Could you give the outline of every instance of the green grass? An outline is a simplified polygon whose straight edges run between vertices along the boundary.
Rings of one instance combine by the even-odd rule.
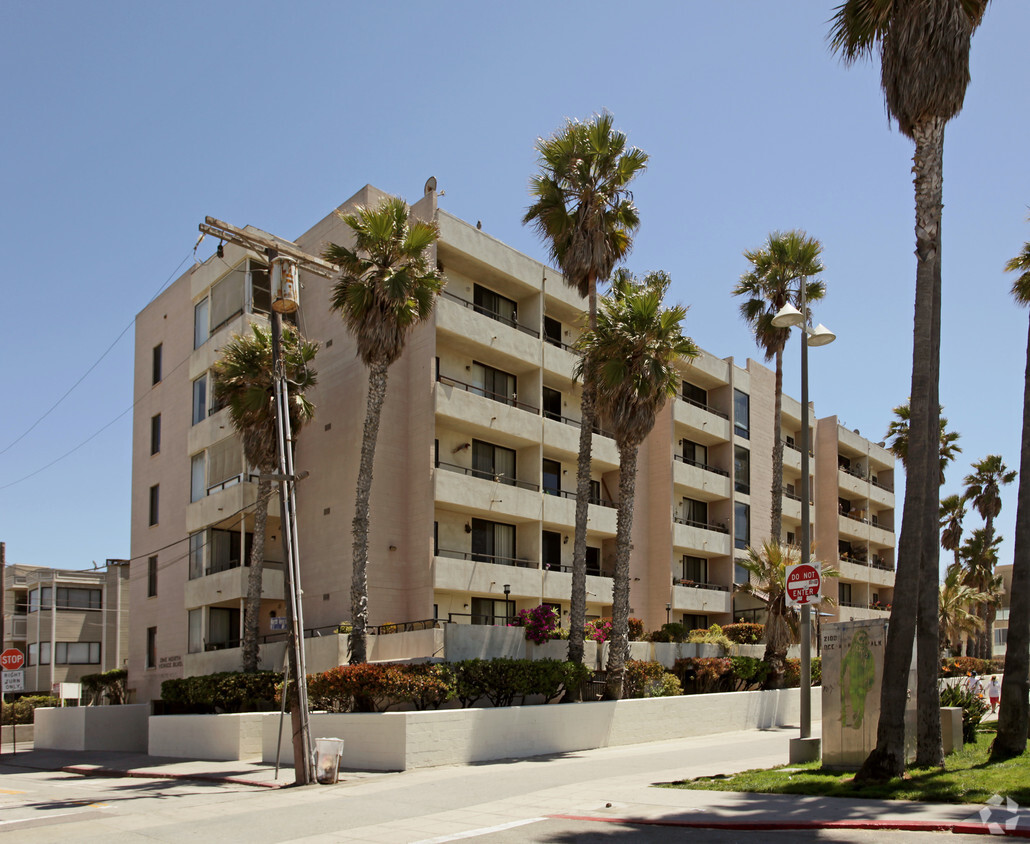
[[[993,726],[981,729],[976,742],[947,757],[944,769],[910,769],[905,777],[880,783],[854,784],[852,772],[823,771],[817,762],[792,765],[771,769],[746,771],[736,775],[700,778],[693,780],[662,784],[662,787],[724,791],[816,795],[838,797],[905,800],[950,803],[983,803],[996,794],[1009,797],[1022,805],[1030,804],[1030,752],[1011,760],[994,764],[988,763],[989,748],[994,738]]]

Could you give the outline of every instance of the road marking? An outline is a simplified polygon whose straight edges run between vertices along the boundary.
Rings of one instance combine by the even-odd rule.
[[[28,792],[18,790],[0,789],[0,794],[10,794],[8,795],[24,794]]]
[[[0,820],[0,826],[6,826],[18,824],[23,824],[34,823],[38,824],[42,821],[48,821],[54,818],[85,814],[90,814],[90,812],[84,811],[71,811],[73,812],[50,813],[43,815],[38,815],[28,818],[5,820]]]
[[[518,827],[524,825],[545,821],[546,817],[537,817],[471,830],[460,833],[421,840],[412,844],[437,844],[475,837]]]

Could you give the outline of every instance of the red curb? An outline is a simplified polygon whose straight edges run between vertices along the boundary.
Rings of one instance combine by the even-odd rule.
[[[123,770],[86,766],[66,766],[59,769],[63,772],[85,776],[90,776],[120,778],[139,778],[174,779],[237,784],[255,787],[259,787],[276,789],[286,787],[288,783],[256,781],[235,777],[224,777],[208,774],[180,774],[161,772]]]
[[[590,822],[617,823],[671,827],[748,831],[764,830],[773,831],[822,829],[887,830],[922,832],[948,832],[959,834],[998,835],[1020,838],[1030,838],[1030,829],[998,830],[999,825],[969,822],[929,821],[848,821],[760,821],[748,822],[659,820],[627,817],[619,818],[561,814],[552,814],[548,818]]]

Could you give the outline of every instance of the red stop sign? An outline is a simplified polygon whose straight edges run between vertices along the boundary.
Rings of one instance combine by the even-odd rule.
[[[808,564],[799,564],[786,567],[786,590],[788,599],[793,603],[800,604],[806,604],[813,603],[819,599],[821,583],[820,571],[815,566]]]
[[[24,657],[22,652],[15,648],[9,648],[0,653],[0,668],[7,670],[17,670],[21,668],[24,662]]]

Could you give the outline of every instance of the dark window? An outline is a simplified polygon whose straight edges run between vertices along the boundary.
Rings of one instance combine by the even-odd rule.
[[[253,545],[253,533],[247,533],[245,547],[239,530],[210,529],[208,539],[210,564],[207,569],[207,575],[239,567],[243,565],[250,566],[250,555]]]
[[[474,439],[472,443],[472,474],[476,477],[484,478],[510,485],[516,484],[516,451],[510,449]]]
[[[798,545],[797,540],[795,532],[788,531],[786,534],[786,540],[787,544],[792,545]]]
[[[543,459],[542,464],[542,476],[543,482],[542,486],[545,494],[558,495],[561,489],[561,466],[560,462],[548,459]]]
[[[739,549],[746,549],[750,543],[750,509],[749,505],[739,502],[735,502],[735,516],[734,525],[735,547]]]
[[[586,549],[586,573],[593,575],[601,575],[601,554],[599,548],[588,546]]]
[[[692,581],[696,583],[708,583],[708,560],[703,558],[687,555],[682,556],[682,576],[684,580]]]
[[[544,320],[544,336],[546,341],[553,345],[561,347],[562,343],[562,326],[561,322],[551,317],[545,315]]]
[[[852,584],[845,582],[839,582],[839,603],[842,605],[847,606],[852,604]]]
[[[562,416],[562,399],[560,391],[545,386],[543,389],[543,412],[544,418],[560,421]]]
[[[195,425],[207,418],[207,374],[201,376],[192,382],[192,424]]]
[[[63,587],[57,587],[57,609],[61,610],[70,609],[97,610],[102,609],[102,590],[94,589]]]
[[[439,526],[438,522],[434,521],[434,527],[433,548],[434,556],[439,555]]]
[[[515,615],[515,601],[496,600],[485,598],[472,598],[471,605],[472,614],[471,623],[479,625],[506,625],[509,619]]]
[[[157,627],[148,627],[146,635],[146,644],[145,667],[149,669],[155,668],[157,663],[156,650]]]
[[[592,480],[588,483],[590,484],[589,501],[594,504],[600,504],[602,500],[601,493],[601,483],[597,480]]]
[[[160,452],[161,442],[161,415],[157,414],[151,418],[151,437],[150,454],[154,455]]]
[[[152,358],[152,384],[158,384],[162,379],[162,344],[153,347]]]
[[[707,447],[685,439],[682,442],[682,454],[684,461],[693,465],[703,466],[707,465]]]
[[[471,522],[472,532],[471,543],[472,561],[496,563],[510,565],[515,564],[515,525],[499,523],[473,518]]]
[[[687,522],[694,525],[704,527],[708,525],[708,503],[704,501],[696,500],[688,498],[684,498],[682,502],[683,512],[683,519]]]
[[[209,620],[207,650],[214,650],[239,647],[240,643],[240,610],[236,609],[211,607],[209,611]]]
[[[158,556],[150,556],[148,559],[148,584],[147,597],[155,597],[157,593],[158,561]]]
[[[707,407],[707,391],[697,386],[686,381],[682,381],[682,395],[685,400]]]
[[[250,261],[251,282],[252,290],[252,310],[257,313],[270,313],[271,307],[270,280],[268,268]]]
[[[491,399],[507,404],[514,404],[517,397],[517,379],[514,375],[477,362],[473,362],[472,369],[472,393],[485,396]]]
[[[189,535],[189,579],[195,579],[204,576],[204,562],[206,535],[204,531],[200,531]]]
[[[745,438],[749,438],[749,395],[735,389],[734,392],[734,428],[737,435]]]
[[[209,337],[209,299],[206,297],[195,305],[194,326],[194,349],[198,349],[206,342]]]
[[[690,630],[698,630],[702,629],[707,630],[709,626],[708,616],[699,614],[684,614],[682,617],[682,624]]]
[[[101,642],[56,642],[55,647],[55,663],[72,665],[83,664],[99,664],[101,657]]]
[[[152,485],[149,491],[149,525],[153,526],[158,524],[159,514],[159,485]]]
[[[515,302],[493,291],[475,283],[473,296],[474,302],[474,310],[513,327],[517,327],[517,306]]]
[[[750,573],[739,561],[735,561],[734,566],[734,584],[745,584],[750,582]]]
[[[735,489],[739,493],[749,494],[750,486],[750,475],[749,450],[737,444],[734,448],[734,467]]]
[[[544,569],[556,570],[560,570],[561,564],[561,535],[557,532],[544,530],[542,533],[542,563]]]

